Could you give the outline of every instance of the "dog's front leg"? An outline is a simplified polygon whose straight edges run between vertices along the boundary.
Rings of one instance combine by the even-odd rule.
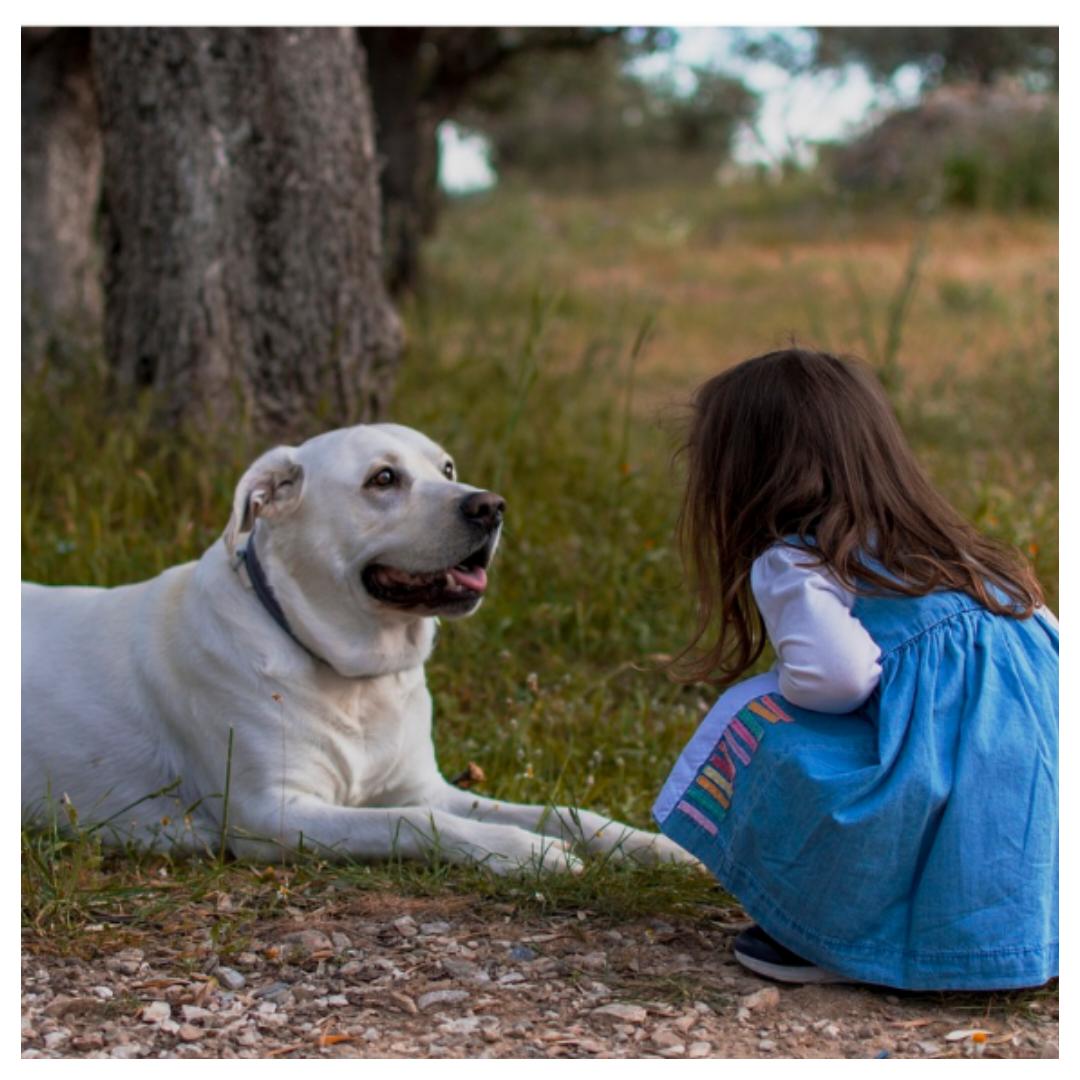
[[[549,871],[578,871],[582,866],[567,844],[555,837],[542,836],[509,823],[486,823],[455,816],[438,807],[360,808],[331,805],[313,796],[297,795],[275,803],[272,798],[254,802],[229,825],[228,847],[239,857],[269,861],[289,856],[304,848],[325,857],[371,861],[399,858],[428,861],[438,857],[454,863],[479,863],[500,874],[531,868]]]
[[[563,806],[520,804],[479,796],[447,784],[439,792],[434,804],[452,814],[480,823],[491,822],[514,826],[549,837],[555,837],[570,845],[581,845],[587,852],[618,858],[629,858],[648,864],[667,862],[698,864],[697,860],[677,844],[662,835],[640,830],[592,811]]]

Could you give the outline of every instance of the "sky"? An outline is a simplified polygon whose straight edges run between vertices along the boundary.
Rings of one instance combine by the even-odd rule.
[[[736,31],[727,27],[679,28],[677,45],[669,52],[652,54],[636,62],[633,69],[645,77],[669,75],[688,92],[693,88],[692,66],[715,67],[743,78],[747,85],[761,95],[761,104],[755,129],[745,128],[737,134],[733,152],[736,162],[774,164],[792,155],[805,165],[813,160],[812,142],[840,137],[867,120],[878,101],[866,73],[857,66],[840,71],[793,77],[773,63],[746,60],[734,51]],[[492,185],[496,179],[487,158],[485,140],[447,123],[440,129],[441,159],[440,179],[449,191],[477,190]],[[895,106],[915,99],[920,81],[914,69],[901,69],[884,101]],[[808,48],[811,31],[792,29],[784,32],[796,48]],[[740,32],[751,36],[767,32],[743,27]]]

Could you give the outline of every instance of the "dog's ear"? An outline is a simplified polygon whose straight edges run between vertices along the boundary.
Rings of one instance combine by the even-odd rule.
[[[236,488],[231,516],[224,533],[225,544],[230,555],[234,554],[240,536],[249,533],[258,517],[270,518],[283,516],[291,512],[299,503],[303,488],[303,469],[296,461],[294,447],[280,446],[263,454],[247,469]]]

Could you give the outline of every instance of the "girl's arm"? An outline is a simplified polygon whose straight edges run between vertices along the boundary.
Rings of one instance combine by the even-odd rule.
[[[784,545],[775,545],[758,558],[752,567],[751,586],[769,637],[777,654],[780,693],[795,705],[821,712],[842,713],[855,709],[869,697],[880,679],[880,649],[850,610],[855,598],[822,567],[809,566],[806,553]]]

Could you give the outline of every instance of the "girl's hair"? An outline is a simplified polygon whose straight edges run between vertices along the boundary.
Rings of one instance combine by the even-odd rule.
[[[1042,601],[1041,590],[1032,568],[1016,551],[984,537],[937,493],[916,461],[879,383],[862,365],[827,354],[790,347],[747,360],[708,380],[696,393],[687,441],[688,481],[677,528],[684,560],[696,584],[698,619],[695,637],[672,665],[679,678],[731,684],[757,660],[765,645],[765,628],[749,588],[752,562],[770,546],[794,535],[809,543],[808,560],[826,567],[852,591],[899,593],[915,597],[940,589],[964,591],[995,613],[1027,618]],[[863,554],[875,559],[886,575],[861,560]]]

